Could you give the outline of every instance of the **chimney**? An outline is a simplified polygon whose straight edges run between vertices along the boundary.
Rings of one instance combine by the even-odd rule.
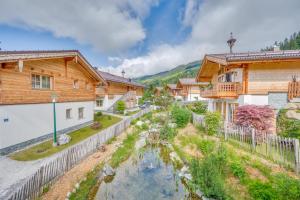
[[[279,46],[276,44],[274,44],[273,49],[274,52],[280,51],[280,46]]]

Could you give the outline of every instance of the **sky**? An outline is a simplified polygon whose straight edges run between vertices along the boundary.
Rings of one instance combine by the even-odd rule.
[[[121,75],[121,70],[125,71],[125,76],[132,78],[153,74],[170,69],[179,65],[202,59],[205,54],[212,53],[227,53],[229,49],[226,42],[231,31],[237,40],[233,50],[238,52],[258,51],[262,48],[272,45],[276,41],[282,41],[285,37],[289,37],[292,33],[300,31],[300,0],[294,0],[164,0],[28,0],[24,1],[16,0],[0,0],[0,49],[5,50],[48,50],[77,49],[87,58],[92,65],[100,69],[114,74]]]

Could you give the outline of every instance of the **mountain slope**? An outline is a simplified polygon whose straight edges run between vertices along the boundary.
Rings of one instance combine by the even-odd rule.
[[[147,75],[142,77],[136,78],[135,81],[139,82],[148,86],[152,85],[155,86],[161,86],[168,83],[177,83],[178,79],[181,78],[195,77],[197,73],[200,66],[201,61],[195,61],[184,65],[180,65],[168,71],[166,71],[151,75]]]

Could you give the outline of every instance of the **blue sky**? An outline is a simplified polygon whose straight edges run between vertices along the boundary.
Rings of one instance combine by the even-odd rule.
[[[124,69],[127,77],[135,77],[152,74],[167,70],[182,64],[202,59],[205,54],[212,53],[225,53],[229,51],[226,41],[231,31],[237,39],[234,52],[257,51],[266,46],[272,45],[275,41],[279,41],[300,30],[297,25],[300,20],[300,0],[294,0],[285,1],[279,0],[213,0],[96,0],[61,0],[57,3],[53,3],[53,0],[1,0],[0,13],[0,47],[4,50],[27,50],[78,49],[94,65],[105,71],[120,75]]]
[[[181,19],[180,18],[184,9],[186,2],[185,0],[178,0],[174,1],[166,0],[162,0],[156,5],[150,8],[149,15],[142,19],[143,28],[144,28],[146,36],[144,40],[138,43],[129,49],[122,52],[112,53],[101,52],[96,50],[90,45],[84,45],[77,42],[72,38],[68,37],[57,37],[50,31],[35,29],[28,27],[26,28],[8,24],[0,24],[0,40],[1,42],[0,47],[4,50],[36,50],[69,49],[77,49],[81,51],[94,66],[104,66],[113,64],[109,62],[108,57],[135,57],[147,53],[154,46],[164,43],[175,45],[180,43],[186,39],[191,29],[187,27],[182,27]]]

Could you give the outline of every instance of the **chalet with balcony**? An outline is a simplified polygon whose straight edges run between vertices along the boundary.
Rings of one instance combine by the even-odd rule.
[[[53,130],[53,97],[55,97],[56,105],[57,130],[58,134],[67,132],[87,125],[93,122],[95,95],[95,86],[104,82],[103,78],[99,75],[79,51],[73,50],[68,51],[0,51],[0,138],[0,153],[5,154],[39,141],[52,137]]]
[[[180,89],[176,87],[178,86],[175,84],[168,84],[165,86],[165,90],[172,96],[176,99],[180,98],[181,100],[181,97],[179,93],[180,93]]]
[[[226,120],[232,121],[234,111],[237,106],[248,104],[263,105],[269,105],[276,109],[284,108],[288,101],[300,96],[298,83],[295,79],[300,76],[300,51],[296,50],[282,51],[274,49],[276,51],[263,52],[241,53],[219,54],[211,54],[205,55],[202,65],[197,74],[196,81],[201,82],[211,82],[201,93],[201,97],[209,99],[209,110],[221,112]]]
[[[144,86],[131,80],[132,79],[122,77],[98,70],[98,74],[106,81],[104,83],[100,83],[96,88],[96,102],[95,109],[98,110],[113,111],[115,106],[116,102],[120,100],[124,101],[127,109],[130,109],[138,106],[138,101],[143,95],[144,90]]]
[[[179,95],[182,96],[183,100],[186,101],[192,101],[205,100],[205,99],[201,97],[200,92],[201,94],[201,88],[202,88],[208,85],[208,83],[206,82],[196,82],[195,78],[180,78],[176,86],[179,90]]]

